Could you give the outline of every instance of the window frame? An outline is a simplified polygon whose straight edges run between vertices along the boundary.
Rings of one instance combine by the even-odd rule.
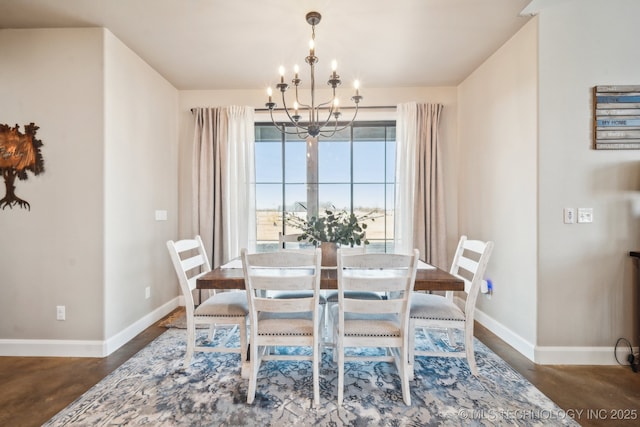
[[[393,245],[394,237],[393,222],[388,222],[389,212],[395,219],[395,208],[394,204],[396,187],[395,178],[395,138],[396,120],[359,120],[348,126],[349,160],[349,182],[320,182],[320,144],[332,139],[319,137],[316,145],[310,150],[306,140],[290,134],[286,134],[276,129],[279,140],[274,139],[267,142],[279,142],[281,152],[280,159],[282,169],[280,182],[259,182],[257,175],[255,180],[256,192],[259,185],[264,184],[276,184],[281,186],[277,220],[278,232],[287,233],[286,217],[287,213],[294,211],[286,205],[287,185],[304,184],[307,188],[306,194],[308,205],[310,196],[315,193],[315,207],[313,202],[305,207],[308,216],[318,215],[318,210],[322,213],[325,207],[320,205],[320,186],[328,184],[334,184],[349,185],[349,205],[346,209],[350,212],[354,212],[354,186],[379,184],[385,189],[382,198],[382,211],[384,226],[384,238],[374,240],[383,244],[384,252],[393,252]],[[384,179],[380,182],[354,182],[354,144],[359,141],[354,139],[354,128],[379,127],[384,128]],[[307,157],[311,162],[315,161],[315,171],[309,172],[309,160],[306,167],[307,175],[305,183],[290,183],[286,181],[286,165],[287,143],[299,141],[307,145]],[[260,126],[266,128],[275,126],[270,122],[256,121],[254,125],[256,129],[256,145],[266,141],[260,138],[257,130]],[[264,247],[274,240],[264,240],[256,238],[257,248],[261,247],[260,242],[265,242]],[[393,158],[390,160],[388,144],[393,144],[394,151]],[[392,197],[390,203],[387,192],[391,185],[392,191]],[[391,165],[393,181],[389,180],[389,166]],[[289,128],[293,126],[284,124],[281,128]],[[256,216],[258,213],[258,207],[256,203]],[[394,129],[391,135],[389,128]],[[388,164],[392,159],[394,164]],[[313,181],[316,185],[309,185]],[[256,218],[256,227],[259,222]],[[312,179],[315,173],[315,181]],[[255,236],[258,237],[258,229]],[[274,245],[277,246],[277,238]]]

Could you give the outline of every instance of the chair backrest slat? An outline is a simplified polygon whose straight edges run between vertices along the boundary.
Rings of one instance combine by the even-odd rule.
[[[458,263],[458,269],[462,268],[463,269],[473,274],[477,271],[478,267],[478,262],[469,258],[466,258],[464,255],[459,258]]]
[[[368,300],[364,305],[362,300],[346,298],[343,299],[343,307],[345,312],[365,314],[370,313],[401,313],[404,304],[402,299],[378,300]]]
[[[359,291],[386,292],[402,291],[406,288],[407,274],[407,270],[403,271],[393,272],[402,274],[401,277],[388,276],[382,277],[348,277],[349,272],[347,271],[343,272],[343,280],[342,282],[344,290]],[[364,272],[373,275],[377,272]],[[382,274],[379,270],[377,273]]]
[[[278,250],[287,250],[291,249],[300,250],[313,250],[316,248],[306,240],[298,240],[298,238],[303,235],[301,233],[295,234],[284,234],[281,232],[279,232],[279,239]]]
[[[269,290],[282,291],[289,290],[293,291],[302,290],[314,290],[315,280],[313,269],[305,269],[303,270],[291,272],[292,271],[287,271],[286,273],[292,272],[294,275],[286,276],[273,276],[254,274],[252,277],[252,285],[255,290]],[[272,274],[278,274],[275,270]]]
[[[183,271],[187,272],[200,267],[204,265],[206,265],[206,263],[201,254],[199,254],[182,260],[181,263]]]
[[[167,241],[167,247],[180,284],[181,291],[185,299],[185,304],[188,311],[193,310],[194,302],[192,291],[195,289],[197,278],[210,271],[211,267],[202,240],[198,235],[193,239],[186,239],[175,241],[171,240]]]
[[[298,312],[306,312],[313,311],[315,299],[313,298],[292,298],[288,299],[284,298],[266,298],[254,297],[254,307],[257,312],[287,313]]]
[[[294,268],[315,267],[314,262],[314,257],[315,251],[286,250],[288,251],[249,254],[252,268],[258,268],[262,267],[267,268]]]
[[[493,249],[494,243],[491,241],[469,240],[463,235],[460,239],[452,264],[450,272],[458,277],[463,278],[465,282],[465,291],[467,294],[465,305],[465,314],[474,311],[477,298],[487,265]],[[446,296],[453,300],[453,292],[449,291]]]

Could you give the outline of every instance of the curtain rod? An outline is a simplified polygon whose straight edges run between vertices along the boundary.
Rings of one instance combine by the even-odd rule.
[[[370,109],[368,110],[381,109],[395,109],[398,107],[394,105],[392,106],[362,106],[358,107],[359,110],[363,110]],[[341,106],[340,109],[343,110],[354,110],[355,108],[356,107],[348,106]],[[267,112],[270,110],[267,108],[257,108],[253,111],[260,112]],[[286,111],[282,108],[275,108],[272,110],[276,112],[281,111]],[[195,110],[195,108],[191,108],[190,111],[193,113]]]
[[[395,109],[398,107],[394,105],[395,106],[359,106],[358,108],[359,110],[368,109]],[[355,110],[356,107],[348,106],[340,106],[340,110]],[[269,111],[269,109],[267,108],[258,108],[254,110],[257,111]],[[285,111],[284,108],[274,108],[273,111]],[[301,108],[302,111],[305,108]]]

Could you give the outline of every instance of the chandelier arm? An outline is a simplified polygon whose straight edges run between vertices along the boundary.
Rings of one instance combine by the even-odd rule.
[[[298,123],[296,120],[294,120],[289,111],[289,109],[286,104],[286,100],[285,98],[284,91],[281,92],[282,97],[283,109],[290,121],[295,127],[303,130],[308,133],[308,128],[306,128]]]
[[[357,104],[356,106],[356,110],[351,120],[347,122],[347,124],[341,127],[334,130],[334,133],[338,131],[341,131],[348,128],[348,127],[352,125],[355,120],[357,116],[358,108]],[[324,136],[326,136],[325,134]],[[337,121],[336,122],[337,124]]]
[[[296,135],[297,135],[299,139],[306,139],[309,135],[308,130],[303,127],[297,127],[296,125]],[[302,134],[300,131],[301,128],[304,132]]]
[[[298,95],[298,85],[295,85],[295,99],[299,106],[299,107],[306,108],[306,109],[311,108],[308,104],[304,104],[300,102]]]
[[[275,120],[273,116],[273,109],[269,109],[270,115],[271,120],[275,127],[280,130],[282,124],[278,124]]]
[[[330,112],[329,116],[325,122],[321,125],[319,125],[320,130],[321,129],[328,125],[331,120],[332,120],[331,114]],[[337,118],[336,120],[336,127],[337,125]]]
[[[283,134],[290,135],[296,135],[302,138],[301,134],[300,133],[300,129],[306,130],[304,127],[300,126],[295,126],[296,131],[292,132],[286,131],[287,126],[282,123],[277,123],[274,118],[273,115],[273,111],[271,108],[270,113],[270,115],[272,123],[273,123],[277,130]]]
[[[342,130],[337,128],[338,125],[337,124],[338,122],[336,121],[333,129],[330,133],[327,131],[323,131],[319,133],[319,135],[328,138],[333,137],[336,133],[337,131]]]
[[[330,104],[331,106],[328,112],[328,115],[326,120],[323,124],[319,126],[320,129],[326,126],[332,120],[332,116],[335,116],[336,126],[337,128],[337,121],[338,123],[337,116],[336,118],[335,115],[334,110],[334,106],[335,106],[334,102],[328,102],[320,105],[328,105]],[[339,115],[341,113],[337,113],[339,117]],[[334,132],[335,134],[335,129]]]

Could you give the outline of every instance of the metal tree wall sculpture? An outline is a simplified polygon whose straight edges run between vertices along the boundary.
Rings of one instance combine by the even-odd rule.
[[[17,124],[12,128],[5,124],[0,124],[0,170],[5,182],[6,192],[4,197],[0,201],[0,207],[3,209],[17,205],[30,211],[30,203],[17,197],[15,193],[15,178],[22,180],[28,179],[27,171],[31,171],[34,175],[38,175],[44,172],[44,161],[40,149],[43,143],[35,137],[36,131],[40,128],[33,123],[28,124],[30,125],[25,125],[25,134],[21,133]]]

